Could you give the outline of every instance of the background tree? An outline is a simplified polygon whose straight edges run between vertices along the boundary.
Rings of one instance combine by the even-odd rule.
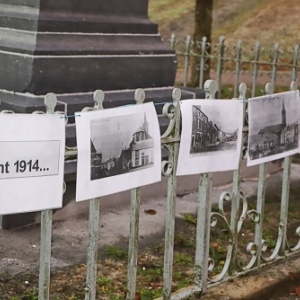
[[[196,0],[195,13],[195,26],[193,40],[200,42],[204,36],[207,38],[207,43],[211,43],[212,28],[212,24],[213,16],[212,18],[213,6],[213,0]],[[199,84],[199,70],[197,69],[199,64],[199,58],[193,58],[191,64],[192,62],[192,70],[191,85],[196,88]],[[198,46],[198,43],[195,43],[193,47],[193,53],[199,53],[200,49]],[[209,79],[209,68],[204,72],[204,81]],[[211,46],[206,50],[209,54],[211,51]],[[209,60],[206,60],[206,64],[209,66]]]

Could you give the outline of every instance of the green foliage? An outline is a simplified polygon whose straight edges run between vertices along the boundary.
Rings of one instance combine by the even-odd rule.
[[[192,283],[193,285],[192,276],[191,278],[187,277],[185,277],[181,279],[176,285],[176,290],[178,290],[185,287],[190,286]]]
[[[190,255],[183,253],[175,253],[174,256],[174,264],[181,265],[185,265],[187,266],[192,264],[193,260],[193,259]]]
[[[184,217],[185,221],[193,225],[196,225],[197,223],[197,217],[194,215],[189,214],[185,214]]]
[[[187,247],[195,248],[195,244],[194,243],[189,236],[185,234],[181,233],[177,235],[175,235],[174,242],[174,243],[176,246]]]
[[[105,286],[110,285],[112,281],[109,277],[103,276],[99,277],[97,280],[97,284],[100,286]]]
[[[269,250],[275,247],[277,242],[276,235],[277,237],[277,230],[279,230],[275,227],[273,228],[269,228],[264,230],[263,233],[263,238],[266,242],[269,249]]]
[[[127,256],[127,252],[126,251],[121,249],[117,246],[107,246],[105,249],[105,253],[109,258],[114,259],[121,259],[126,257]]]
[[[38,300],[38,291],[34,289],[29,289],[31,290],[26,290],[23,295],[20,299],[21,300]],[[17,297],[16,299],[18,299]]]
[[[138,267],[138,269],[137,273],[141,275],[145,278],[147,282],[160,281],[162,280],[163,271],[163,267],[159,266],[155,267],[144,267],[142,268]]]
[[[143,288],[143,289],[139,291],[140,299],[143,300],[152,300],[161,296],[162,292],[162,290],[160,289],[155,289]]]
[[[124,300],[124,296],[112,295],[110,295],[109,298],[109,300]]]

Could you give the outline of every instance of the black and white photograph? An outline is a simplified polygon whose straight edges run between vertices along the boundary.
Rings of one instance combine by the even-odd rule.
[[[157,115],[153,103],[145,103],[147,104],[125,106],[116,108],[89,112],[80,112],[76,113],[76,133],[78,153],[77,168],[77,182],[76,201],[82,201],[97,197],[108,195],[150,184],[157,182],[161,180],[161,156],[160,133]]]
[[[181,100],[182,124],[182,131],[178,165],[177,170],[177,175],[181,175],[198,174],[206,172],[233,170],[237,168],[239,160],[241,148],[241,143],[243,120],[243,106],[241,100]]]
[[[249,127],[248,150],[248,160],[247,165],[250,166],[274,160],[297,153],[299,148],[299,91],[291,91],[249,99]]]
[[[129,172],[140,170],[143,168],[153,167],[154,163],[154,141],[149,131],[149,125],[146,113],[138,113],[140,114],[135,114],[117,117],[91,120],[90,122],[91,142],[91,180],[95,180],[106,177],[119,175]]]
[[[220,108],[215,105],[193,105],[192,108],[193,115],[192,116],[192,129],[190,151],[190,156],[208,154],[212,152],[225,151],[235,151],[237,147],[238,131],[237,123],[235,118],[223,118],[222,116],[224,113]]]

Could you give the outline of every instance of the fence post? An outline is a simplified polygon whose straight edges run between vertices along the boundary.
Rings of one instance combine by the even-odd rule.
[[[191,41],[191,37],[189,34],[186,38],[185,45],[184,62],[184,81],[183,86],[186,87],[188,82],[189,73],[189,69],[190,53]]]
[[[221,98],[221,82],[223,67],[224,52],[225,44],[224,46],[225,38],[224,36],[220,36],[219,38],[219,42],[217,50],[217,79],[216,77],[219,94],[218,92],[218,98]]]
[[[168,176],[167,206],[165,234],[164,268],[163,279],[163,300],[169,300],[171,296],[172,280],[173,255],[175,224],[176,192],[176,171],[179,149],[180,127],[180,111],[179,102],[181,95],[180,89],[176,88],[172,92],[173,103],[169,103],[164,106],[163,111],[164,115],[170,119],[170,124],[164,135],[163,133],[162,139],[171,139],[174,141],[163,145],[168,150],[169,154],[168,161],[162,161],[162,172],[164,176]]]
[[[211,191],[212,173],[203,173],[200,178],[198,193],[197,225],[196,232],[196,242],[195,265],[195,283],[201,290],[202,293],[205,293],[207,289],[208,279],[208,272],[209,250],[210,235],[211,211]],[[205,95],[205,99],[214,99],[218,89],[216,81],[212,80],[207,80],[204,85]]]
[[[294,54],[292,64],[293,64],[292,71],[291,81],[293,82],[295,81],[296,83],[297,77],[297,69],[298,63],[299,49],[299,45],[295,45],[294,48]]]
[[[170,45],[171,49],[176,50],[176,37],[175,33],[172,33],[171,36],[170,41]]]
[[[262,238],[263,228],[264,206],[265,206],[266,180],[266,174],[267,164],[263,163],[259,165],[259,179],[258,184],[257,199],[257,203],[256,210],[259,215],[259,221],[255,223],[255,238],[256,252],[257,258],[256,265],[260,268],[262,251],[263,242]],[[269,82],[265,87],[265,94],[270,95],[272,90],[271,84]]]
[[[89,201],[89,221],[88,226],[89,230],[88,237],[87,265],[86,287],[85,290],[85,300],[96,300],[96,289],[97,273],[98,251],[98,244],[99,222],[100,198],[96,198]],[[99,110],[103,109],[103,105],[104,95],[103,91],[98,90],[94,92],[94,98],[95,104],[94,109],[87,109],[90,110]]]
[[[283,167],[284,165],[283,173],[282,190],[281,201],[280,222],[280,223],[282,227],[282,241],[281,246],[279,251],[279,255],[284,256],[285,254],[286,245],[287,237],[287,224],[289,205],[290,180],[291,166],[291,160],[292,160],[291,156],[288,156],[284,158],[284,160]],[[295,82],[292,82],[290,86],[290,90],[292,91],[296,91],[297,87]]]
[[[39,278],[39,287],[38,300],[49,300],[50,276],[51,254],[51,246],[52,224],[52,210],[46,210],[41,212],[41,232],[40,251],[40,255]],[[54,114],[55,107],[57,102],[57,97],[52,93],[50,93],[45,96],[44,102],[46,109],[46,114]]]
[[[131,198],[130,217],[130,221],[129,244],[128,256],[127,285],[127,289],[126,300],[135,300],[136,288],[137,267],[138,251],[138,244],[139,226],[140,204],[140,197],[141,193],[140,188],[136,188],[131,190]],[[137,104],[142,104],[145,99],[145,92],[141,89],[137,89],[135,92],[134,97]]]
[[[235,71],[234,88],[234,96],[232,97],[236,98],[237,97],[239,81],[239,78],[241,66],[242,46],[242,40],[238,40],[237,43],[236,48],[235,46],[236,51],[235,64]]]
[[[260,50],[261,50],[259,42],[256,42],[254,48],[254,56],[253,69],[252,86],[251,97],[255,97],[256,89],[257,80],[259,67],[258,63],[260,55]]]
[[[238,261],[237,257],[238,247],[238,237],[239,227],[238,229],[239,219],[240,198],[241,193],[240,189],[241,175],[241,164],[242,160],[243,142],[241,142],[241,153],[239,161],[238,169],[234,171],[233,176],[232,198],[231,209],[231,216],[230,225],[233,238],[232,244],[233,248],[231,266],[229,270],[230,274],[234,272],[238,269]],[[244,104],[243,120],[245,120],[246,95],[247,89],[246,84],[242,83],[239,88],[240,95],[239,97]]]
[[[207,54],[206,51],[207,48],[210,47],[210,43],[207,43],[207,37],[203,37],[201,43],[200,41],[201,47],[200,65],[199,70],[199,88],[202,89],[203,87],[204,76],[204,72],[206,69],[207,66],[209,69],[209,66],[205,64],[205,59],[207,59],[208,58],[206,54]]]
[[[275,43],[274,48],[273,55],[272,68],[271,79],[272,93],[274,93],[276,84],[277,71],[278,65],[279,52],[279,48],[280,44],[279,43]]]

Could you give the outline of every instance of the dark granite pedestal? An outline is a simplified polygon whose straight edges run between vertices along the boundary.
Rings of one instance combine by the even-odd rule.
[[[157,26],[148,19],[148,0],[0,0],[0,88],[1,110],[10,109],[20,113],[29,113],[35,110],[44,110],[43,103],[44,95],[50,92],[56,93],[59,101],[57,109],[71,115],[87,106],[93,106],[93,92],[98,89],[106,91],[104,107],[114,107],[135,102],[133,96],[136,88],[144,88],[146,92],[146,101],[153,101],[159,103],[170,101],[175,78],[177,63],[175,53],[162,42]],[[32,214],[22,214],[22,221],[14,216],[2,216],[2,226],[7,228],[32,222]],[[66,130],[68,147],[76,145],[74,120],[71,118]],[[65,181],[75,181],[76,163],[65,163]],[[203,97],[202,91],[185,89],[181,98]],[[166,121],[159,117],[162,131],[166,126]],[[161,104],[155,106],[159,115],[162,108]]]
[[[87,93],[100,88],[104,90],[114,90],[171,86],[174,82],[176,67],[176,58],[174,52],[164,45],[158,33],[157,25],[149,21],[147,14],[148,0],[63,0],[0,0],[0,89],[21,93],[27,93],[35,95],[43,95],[50,92],[62,94],[69,93]],[[23,99],[25,107],[32,105],[32,101],[27,101]]]

